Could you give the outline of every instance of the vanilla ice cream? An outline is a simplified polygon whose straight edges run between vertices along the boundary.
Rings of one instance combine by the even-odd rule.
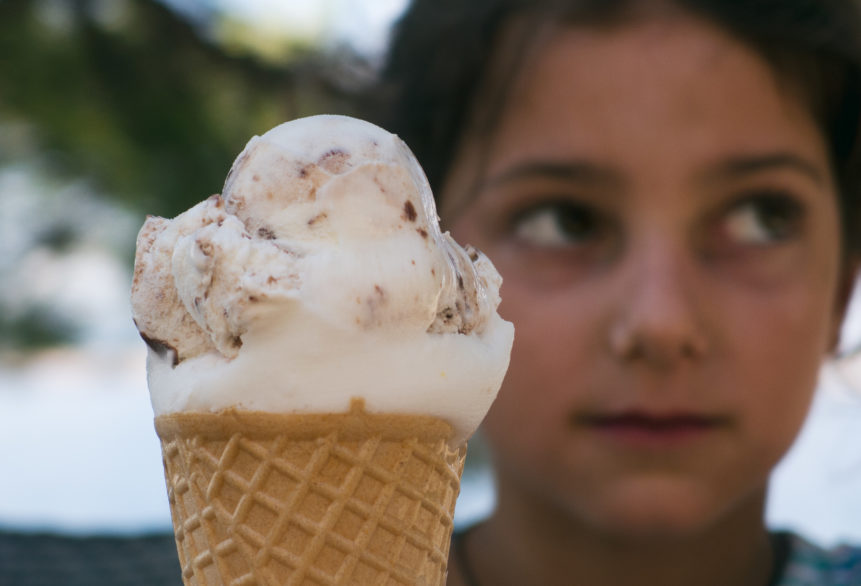
[[[461,247],[446,233],[441,233],[430,188],[416,159],[399,138],[369,123],[344,116],[315,116],[288,122],[250,140],[231,168],[221,196],[213,196],[171,220],[149,216],[138,237],[132,300],[135,323],[149,346],[148,377],[155,416],[188,411],[213,412],[228,408],[283,413],[347,412],[353,398],[362,398],[369,412],[419,414],[440,417],[453,425],[456,441],[463,441],[474,431],[492,403],[508,365],[514,327],[497,315],[501,279],[489,260],[477,250]]]

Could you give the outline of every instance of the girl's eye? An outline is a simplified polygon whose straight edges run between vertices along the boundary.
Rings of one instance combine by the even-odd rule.
[[[803,216],[803,209],[801,204],[790,196],[778,194],[765,194],[747,198],[733,206],[723,220],[722,232],[727,239],[734,244],[763,246],[789,240],[799,233]]]
[[[540,204],[519,215],[513,223],[513,230],[516,237],[523,242],[539,247],[558,248],[580,244],[595,237],[600,228],[600,219],[597,213],[585,206],[562,201]]]

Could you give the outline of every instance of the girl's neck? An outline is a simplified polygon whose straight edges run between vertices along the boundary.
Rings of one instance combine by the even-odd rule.
[[[762,519],[765,490],[761,494],[710,528],[696,535],[682,538],[647,537],[641,538],[620,538],[602,533],[572,519],[559,509],[525,495],[501,492],[497,513],[486,522],[472,530],[460,551],[467,559],[458,561],[469,565],[478,586],[516,584],[578,584],[598,586],[623,584],[673,586],[766,586],[772,573],[773,557],[768,534]]]

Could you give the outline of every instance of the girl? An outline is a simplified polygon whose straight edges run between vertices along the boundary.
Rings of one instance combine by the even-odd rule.
[[[861,104],[861,22],[851,0],[571,0],[567,2],[500,0],[417,0],[399,24],[383,76],[385,108],[375,121],[404,138],[422,162],[437,195],[441,217],[458,241],[473,243],[489,255],[505,279],[501,311],[518,329],[507,380],[483,426],[497,473],[498,507],[488,520],[454,538],[448,583],[469,586],[519,584],[702,586],[861,584],[861,549],[821,551],[795,535],[769,533],[762,518],[769,473],[794,440],[809,407],[821,361],[835,345],[861,247],[855,223],[859,208],[858,135]]]

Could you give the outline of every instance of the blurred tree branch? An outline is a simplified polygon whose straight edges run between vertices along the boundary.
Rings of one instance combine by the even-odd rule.
[[[35,213],[37,225],[9,226],[5,232],[18,234],[0,241],[6,256],[0,263],[0,348],[30,349],[80,340],[86,320],[56,307],[52,300],[31,296],[32,288],[12,286],[12,280],[39,281],[17,269],[39,252],[61,257],[107,217],[82,208],[82,201],[56,201],[72,193],[67,186],[84,184],[91,195],[110,198],[137,213],[172,217],[219,190],[233,160],[250,137],[288,119],[321,112],[354,113],[350,83],[367,71],[360,57],[349,53],[334,54],[294,45],[281,63],[233,53],[206,34],[222,15],[203,8],[202,21],[191,21],[155,0],[0,0],[0,172],[19,168],[40,178],[38,192],[29,193],[21,183],[5,182],[0,209],[28,208],[45,206]],[[135,233],[130,229],[127,240],[113,251],[129,264]]]
[[[136,209],[170,217],[219,190],[231,162],[250,137],[290,118],[324,111],[346,113],[353,111],[349,90],[337,81],[343,74],[343,56],[327,56],[307,51],[283,65],[272,65],[250,57],[230,55],[224,48],[203,38],[196,27],[155,0],[130,0],[118,3],[125,12],[123,18],[107,23],[101,14],[111,3],[89,0],[0,0],[0,125],[22,122],[38,151],[61,175],[90,177],[100,192],[119,198]],[[0,141],[0,162],[28,157],[24,140],[8,138]]]

